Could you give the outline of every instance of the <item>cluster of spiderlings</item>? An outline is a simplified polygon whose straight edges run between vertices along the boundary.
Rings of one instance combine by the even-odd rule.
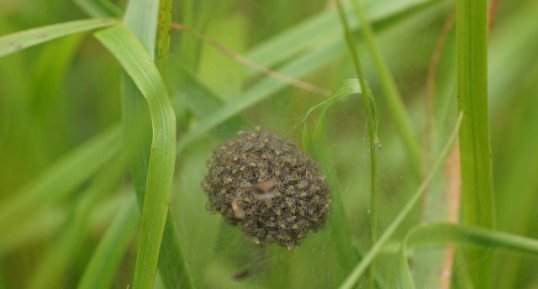
[[[317,231],[325,225],[330,205],[330,193],[324,177],[317,165],[292,143],[284,140],[275,134],[258,128],[254,131],[240,132],[238,136],[232,139],[214,151],[213,156],[208,163],[209,172],[203,182],[203,187],[208,197],[208,206],[211,211],[220,213],[231,224],[240,226],[245,234],[259,244],[276,243],[289,249],[301,243],[309,231]]]

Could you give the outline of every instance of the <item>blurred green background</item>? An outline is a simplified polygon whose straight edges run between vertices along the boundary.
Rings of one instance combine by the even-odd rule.
[[[197,129],[197,125],[224,103],[238,106],[232,118],[190,141],[177,158],[170,210],[192,279],[197,288],[336,288],[352,268],[340,264],[329,228],[309,236],[303,245],[291,252],[275,246],[259,248],[206,209],[206,200],[200,185],[212,149],[239,130],[259,126],[270,129],[300,144],[304,118],[309,108],[325,99],[327,94],[355,76],[333,1],[306,0],[286,1],[282,0],[262,1],[203,0],[197,1],[174,1],[173,21],[196,30],[172,29],[169,62],[163,72],[178,119],[178,139]],[[16,209],[15,217],[0,221],[0,288],[78,288],[105,234],[117,232],[117,244],[125,244],[126,252],[109,258],[118,265],[109,271],[112,282],[103,288],[127,288],[132,281],[136,252],[138,218],[129,171],[119,155],[117,127],[121,120],[121,66],[90,32],[75,34],[0,58],[0,210]],[[489,41],[489,104],[497,230],[538,239],[538,212],[532,208],[538,203],[538,2],[531,0],[499,1]],[[423,152],[423,169],[429,167],[445,142],[457,116],[454,27],[443,29],[455,15],[454,0],[379,0],[361,1],[373,27],[381,53],[391,69],[412,122],[414,135]],[[368,250],[369,159],[367,121],[361,98],[348,95],[331,106],[327,114],[328,153],[332,166],[323,168],[333,176],[333,189],[342,197],[347,229],[360,253]],[[375,70],[358,29],[354,36],[362,53],[364,68],[376,100],[379,136],[383,148],[379,152],[379,215],[381,231],[388,225],[419,184],[402,143]],[[86,8],[88,3],[111,4],[106,1],[16,1],[0,0],[0,35],[99,15]],[[445,172],[439,172],[422,201],[377,258],[377,287],[397,288],[395,247],[408,230],[416,225],[448,220]],[[538,288],[538,262],[523,256],[495,250],[494,288]],[[417,288],[444,288],[440,276],[444,249],[426,247],[413,251],[411,265]],[[253,69],[256,64],[316,86],[317,94]],[[468,288],[461,259],[456,252],[451,288]],[[115,1],[120,12],[126,8],[126,1]],[[79,158],[72,166],[65,165],[68,159]],[[240,59],[247,58],[252,64],[245,65]],[[113,229],[122,219],[126,225]]]

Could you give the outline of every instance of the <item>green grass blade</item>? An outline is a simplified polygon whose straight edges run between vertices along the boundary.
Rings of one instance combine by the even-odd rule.
[[[370,247],[377,241],[378,229],[377,180],[377,152],[380,145],[377,130],[376,114],[375,110],[373,93],[370,89],[361,65],[361,56],[352,34],[346,13],[340,0],[337,0],[339,14],[349,51],[351,55],[354,69],[363,90],[363,98],[364,108],[366,112],[368,121],[369,144],[370,160],[370,204],[369,208],[370,212]],[[370,289],[374,287],[374,276],[376,275],[375,264],[370,265],[369,280]]]
[[[33,276],[28,284],[27,288],[57,288],[60,284],[62,277],[66,275],[70,265],[80,249],[84,240],[87,236],[89,229],[90,216],[98,201],[105,193],[109,193],[118,183],[123,174],[124,168],[124,160],[120,159],[113,162],[113,164],[100,172],[92,182],[89,189],[83,193],[81,198],[68,219],[67,223],[56,240],[52,244],[51,248],[46,251],[35,271]]]
[[[360,22],[360,27],[367,47],[373,59],[374,65],[381,81],[381,87],[387,100],[387,106],[393,118],[410,160],[413,171],[417,180],[421,178],[421,147],[415,136],[410,118],[403,103],[402,98],[395,81],[389,68],[382,56],[379,48],[376,42],[373,30],[366,14],[358,0],[350,1]]]
[[[452,243],[471,246],[476,246],[484,248],[500,248],[508,250],[535,258],[538,258],[538,240],[507,233],[479,228],[455,224],[429,224],[413,229],[409,234],[407,238],[407,243],[408,247],[437,245]]]
[[[51,25],[47,26],[14,33],[0,37],[0,57],[16,52],[20,51],[29,47],[46,42],[57,38],[76,33],[95,29],[110,26],[118,23],[118,21],[114,19],[89,19],[85,20],[81,20]]]
[[[329,42],[339,41],[341,29],[336,9],[331,9],[316,15],[264,42],[258,45],[246,54],[246,57],[257,63],[267,67],[271,67],[288,59],[302,51],[325,45]],[[423,6],[428,3],[436,2],[432,0],[402,0],[392,1],[373,1],[366,8],[366,12],[370,20],[375,24],[398,16],[406,12]],[[359,23],[354,18],[350,20],[350,27],[353,31],[359,27]],[[351,7],[345,6],[346,11],[351,12]],[[254,74],[252,70],[250,77]]]
[[[168,58],[170,46],[170,32],[172,20],[173,6],[173,1],[169,0],[160,0],[159,5],[157,34],[156,53],[156,62],[161,70],[166,67],[168,62]]]
[[[411,247],[453,244],[476,247],[489,250],[498,248],[526,255],[530,257],[538,258],[538,240],[500,232],[473,227],[453,224],[431,224],[413,228],[407,235],[402,245],[400,252],[400,272],[401,288],[410,289],[415,288],[407,260],[407,249]]]
[[[12,252],[26,247],[31,244],[53,238],[61,227],[65,225],[69,216],[69,210],[64,206],[56,206],[52,205],[40,211],[14,228],[7,232],[3,238],[0,238],[0,258]],[[93,211],[91,215],[90,222],[91,231],[97,231],[109,222],[117,211],[117,208],[126,200],[126,196],[122,195],[115,195],[99,203]]]
[[[84,12],[90,16],[95,17],[119,17],[122,13],[121,9],[109,0],[74,0],[74,3],[80,7]]]
[[[137,0],[130,0],[125,14],[124,23],[136,37],[145,49],[147,54],[149,54],[151,60],[155,60],[157,32],[159,1]]]
[[[333,92],[329,98],[314,106],[308,110],[304,120],[304,125],[302,134],[303,138],[303,147],[320,165],[332,190],[332,202],[331,217],[328,224],[328,228],[331,232],[333,245],[341,268],[346,271],[352,268],[354,264],[358,261],[360,256],[352,242],[353,238],[350,229],[345,212],[343,200],[341,195],[342,189],[339,183],[334,169],[334,165],[330,158],[328,150],[329,144],[327,139],[326,126],[326,110],[339,99],[351,95],[361,95],[362,93],[359,82],[355,79],[350,79]],[[307,121],[310,115],[317,109],[322,109],[322,112],[316,121],[312,132],[308,132]]]
[[[64,197],[89,178],[94,172],[119,151],[119,143],[120,136],[118,130],[114,129],[105,133],[83,145],[60,160],[41,175],[37,179],[9,198],[0,203],[0,231],[4,232],[8,231],[10,227],[17,226],[18,223],[29,216],[28,212],[35,212],[39,209]]]
[[[379,252],[413,208],[416,204],[428,186],[437,171],[442,165],[445,158],[448,154],[458,134],[462,116],[460,116],[454,130],[445,146],[438,157],[429,173],[423,181],[418,189],[402,209],[373,246],[359,263],[348,276],[346,280],[341,284],[340,289],[349,289],[354,288],[354,286],[364,272],[368,267]]]
[[[122,107],[123,129],[125,142],[128,144],[126,148],[131,162],[131,171],[139,205],[142,209],[145,203],[146,193],[146,185],[150,148],[151,133],[149,112],[145,101],[133,82],[125,77],[123,82]],[[160,276],[167,288],[193,288],[191,278],[184,259],[173,218],[169,214],[165,223],[159,259]],[[156,42],[160,40],[163,35],[158,35],[159,11],[159,1],[131,0],[129,4],[124,21],[142,44],[154,62]],[[163,55],[161,50],[157,55]]]
[[[462,196],[461,203],[463,224],[488,228],[494,228],[494,208],[492,182],[491,151],[488,122],[487,59],[488,51],[487,47],[488,33],[488,1],[484,0],[469,1],[465,0],[457,0],[456,32],[457,44],[457,73],[459,109],[463,114],[462,126],[460,132],[460,151],[462,183]],[[492,288],[492,256],[486,252],[479,250],[468,250],[466,256],[467,261],[476,260],[482,260],[478,262],[470,262],[468,270],[474,284],[475,288]]]
[[[137,258],[133,288],[138,289],[149,288],[153,286],[168,209],[168,203],[174,174],[175,156],[175,148],[176,130],[175,115],[171,105],[165,85],[157,69],[145,49],[126,26],[117,26],[97,33],[97,37],[117,59],[147,100],[153,133],[147,173],[147,178],[142,216],[141,238]]]
[[[78,285],[77,289],[105,289],[111,287],[114,275],[117,271],[125,253],[126,253],[138,227],[140,217],[135,197],[133,195],[123,205],[115,217],[114,220],[99,243]]]

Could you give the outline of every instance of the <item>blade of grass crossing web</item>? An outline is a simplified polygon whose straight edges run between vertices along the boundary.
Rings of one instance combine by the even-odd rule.
[[[420,170],[421,166],[421,148],[414,134],[411,121],[403,103],[400,93],[388,66],[384,60],[376,43],[373,30],[366,14],[358,0],[351,1],[354,10],[359,20],[361,31],[368,49],[373,59],[374,66],[381,81],[381,86],[387,101],[387,106],[393,118],[408,155],[416,178],[419,180],[421,174]]]
[[[353,238],[349,228],[342,198],[340,194],[342,191],[335,173],[333,164],[329,156],[326,126],[327,118],[326,110],[340,98],[352,95],[357,95],[361,94],[360,85],[356,79],[350,79],[337,89],[334,92],[328,99],[310,108],[305,116],[302,135],[303,141],[303,147],[320,165],[327,178],[328,183],[332,189],[332,203],[331,216],[328,226],[331,232],[333,242],[341,268],[345,271],[350,269],[360,258],[359,254],[352,242]],[[310,115],[317,109],[321,109],[321,113],[316,121],[311,133],[307,126],[307,121]]]
[[[488,1],[484,0],[469,1],[465,0],[457,0],[456,32],[457,46],[457,84],[459,110],[463,113],[463,120],[460,132],[460,151],[462,183],[462,196],[461,203],[463,224],[493,229],[494,225],[491,155],[488,124],[487,59],[488,50],[487,49],[488,29],[487,25]],[[467,249],[465,254],[468,265],[468,269],[475,288],[492,288],[492,255],[484,250]]]
[[[111,165],[104,169],[96,176],[88,190],[83,193],[81,198],[68,219],[67,223],[56,240],[52,244],[51,248],[45,252],[30,281],[27,288],[58,288],[62,277],[66,275],[74,256],[76,256],[89,230],[90,216],[98,201],[105,193],[109,193],[117,185],[124,170],[124,160],[121,158],[114,161]]]
[[[448,154],[457,136],[461,122],[462,115],[460,114],[454,130],[433,166],[417,190],[391,223],[361,261],[348,276],[344,282],[340,285],[339,289],[349,289],[354,288],[354,286],[365,271],[389,239],[415,206],[433,178],[435,174],[442,165],[444,160]]]
[[[124,255],[127,251],[138,226],[140,217],[135,197],[133,195],[127,202],[122,205],[109,228],[101,239],[86,268],[77,288],[80,289],[105,289],[111,287],[115,274],[118,270]]]
[[[538,240],[523,237],[511,234],[482,229],[477,227],[472,227],[453,224],[432,224],[428,225],[416,227],[407,234],[402,244],[400,252],[400,259],[399,270],[401,284],[401,288],[408,289],[415,289],[407,259],[407,248],[412,247],[451,244],[478,247],[486,249],[502,249],[517,253],[523,254],[534,258],[538,258]]]
[[[81,20],[51,25],[14,33],[0,37],[0,57],[19,51],[38,44],[44,43],[57,38],[76,33],[109,26],[119,23],[116,19],[101,18],[99,19],[93,19]]]
[[[126,26],[118,26],[97,33],[97,37],[117,59],[146,99],[151,120],[152,129],[151,150],[148,163],[142,219],[141,236],[138,252],[133,285],[134,289],[151,288],[153,284],[160,250],[162,237],[167,217],[169,196],[172,185],[175,161],[175,115],[171,105],[165,85],[159,73],[145,49]]]
[[[370,246],[373,246],[377,239],[378,230],[377,219],[378,218],[377,207],[377,152],[379,145],[379,141],[377,133],[377,127],[373,94],[370,89],[361,66],[361,60],[359,51],[355,43],[347,18],[346,13],[340,0],[337,0],[337,5],[345,36],[349,51],[351,55],[355,72],[363,89],[363,100],[368,119],[369,144],[370,152],[370,204],[369,208],[370,214]],[[370,265],[369,280],[369,287],[374,288],[374,278],[376,274],[375,269],[375,264]]]

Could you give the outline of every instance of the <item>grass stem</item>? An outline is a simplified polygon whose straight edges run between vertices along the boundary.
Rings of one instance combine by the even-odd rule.
[[[457,46],[457,87],[459,103],[459,109],[463,114],[462,127],[460,131],[460,144],[462,187],[462,220],[464,224],[489,228],[494,228],[494,205],[492,183],[491,150],[489,137],[488,116],[487,66],[488,12],[488,0],[457,0],[456,28]],[[469,272],[475,288],[491,288],[492,255],[482,250],[468,249],[466,253],[466,258],[469,262]],[[482,260],[474,263],[470,260]]]
[[[365,41],[366,47],[370,53],[373,59],[374,67],[376,69],[381,81],[381,88],[383,89],[387,102],[387,107],[394,120],[398,132],[403,141],[404,147],[410,160],[413,173],[418,181],[421,177],[421,159],[422,161],[421,147],[414,134],[411,121],[402,100],[402,98],[390,69],[385,61],[375,40],[375,35],[367,16],[364,10],[358,0],[351,1],[351,2],[360,24],[359,26]]]
[[[377,126],[375,114],[374,99],[364,73],[361,66],[359,50],[355,44],[346,14],[340,0],[337,1],[339,15],[343,26],[347,44],[352,58],[354,68],[359,80],[363,93],[363,100],[368,119],[369,144],[370,154],[370,205],[369,209],[370,213],[370,246],[376,243],[378,227],[377,220],[377,150],[380,144],[377,132]],[[369,281],[370,288],[373,288],[375,280],[375,265],[370,266]]]

